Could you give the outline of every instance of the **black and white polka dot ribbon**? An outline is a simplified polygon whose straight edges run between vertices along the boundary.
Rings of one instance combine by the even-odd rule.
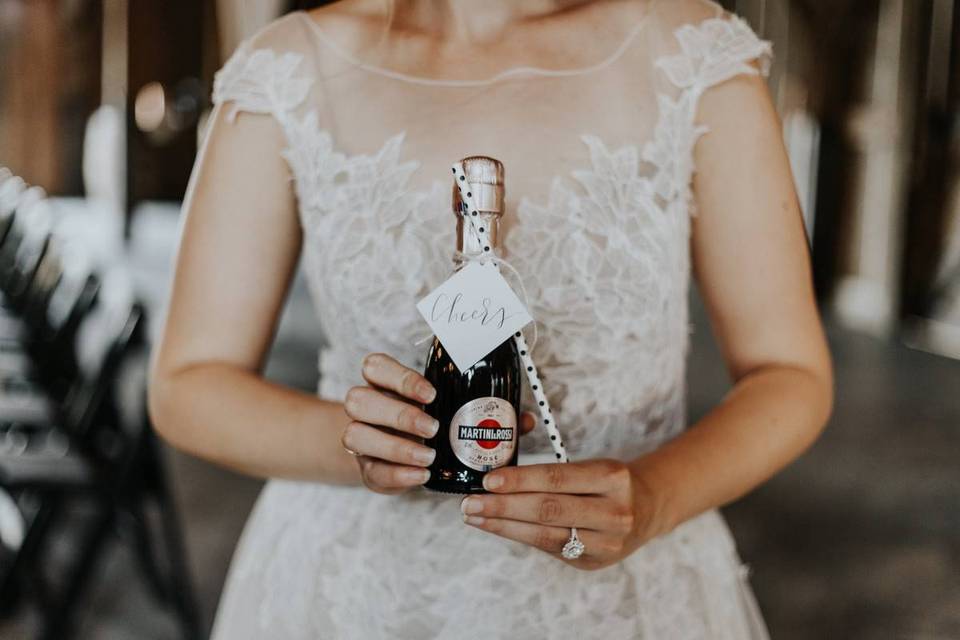
[[[530,350],[522,333],[518,330],[512,338],[515,342],[528,380],[536,401],[542,424],[547,430],[557,461],[565,463],[569,461],[562,438],[553,415]],[[479,260],[483,261],[485,255],[493,255],[488,230],[480,226],[478,210],[476,209],[462,163],[458,162],[451,165],[460,195],[461,201],[465,206],[461,213],[478,239],[484,251]],[[490,258],[496,264],[504,261]]]

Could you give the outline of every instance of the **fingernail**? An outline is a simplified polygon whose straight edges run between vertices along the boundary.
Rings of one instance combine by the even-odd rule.
[[[427,415],[422,415],[417,420],[417,426],[426,437],[433,437],[439,430],[439,421]]]
[[[477,526],[481,525],[485,522],[485,518],[479,516],[465,515],[463,519],[466,524]]]
[[[432,463],[436,456],[436,450],[431,448],[426,449],[416,449],[413,454],[413,457],[416,462],[423,465],[428,465]]]
[[[428,481],[431,475],[429,469],[422,469],[418,470],[412,474],[420,485]]]
[[[428,383],[423,383],[418,386],[418,391],[421,397],[424,401],[428,403],[433,401],[436,396],[436,391],[434,387]]]
[[[486,475],[483,481],[483,485],[485,489],[490,490],[496,489],[502,486],[504,482],[504,480],[501,476],[497,475]]]
[[[476,514],[482,512],[483,508],[482,500],[474,497],[466,497],[461,503],[461,510],[463,514]]]

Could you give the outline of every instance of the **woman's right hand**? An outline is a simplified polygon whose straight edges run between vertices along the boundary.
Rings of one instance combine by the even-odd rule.
[[[418,440],[431,437],[438,431],[439,423],[421,409],[419,405],[431,403],[437,391],[421,374],[403,365],[395,359],[383,353],[370,353],[362,360],[362,376],[369,386],[355,386],[348,390],[344,403],[345,412],[351,419],[342,433],[341,442],[345,448],[356,454],[364,484],[373,491],[386,494],[400,493],[427,481],[430,474],[428,468],[435,456],[435,451]]]

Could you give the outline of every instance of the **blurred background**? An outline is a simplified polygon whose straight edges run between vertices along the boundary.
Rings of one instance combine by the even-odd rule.
[[[169,450],[152,436],[143,406],[144,363],[163,314],[178,231],[180,205],[209,103],[213,74],[241,40],[283,12],[321,4],[278,0],[0,0],[0,167],[0,259],[0,602],[0,638],[155,638],[206,637],[232,550],[261,484]],[[773,43],[776,55],[769,82],[782,121],[811,244],[817,291],[836,361],[837,405],[831,424],[814,449],[771,482],[726,510],[774,639],[960,639],[960,35],[960,0],[724,0]],[[322,342],[299,275],[289,299],[266,373],[272,379],[313,392],[317,381],[315,350]],[[695,290],[691,300],[695,330],[689,370],[691,420],[707,412],[730,387]]]

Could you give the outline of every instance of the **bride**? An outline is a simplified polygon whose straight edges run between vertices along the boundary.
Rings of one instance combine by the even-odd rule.
[[[215,77],[213,117],[189,187],[171,304],[151,372],[150,407],[158,431],[177,448],[242,472],[268,478],[236,551],[214,625],[214,638],[710,638],[766,638],[767,634],[727,527],[716,509],[760,485],[809,446],[826,423],[832,404],[832,367],[813,296],[806,240],[776,115],[763,80],[772,50],[743,21],[705,0],[342,0],[315,10],[290,13],[243,43]],[[450,163],[475,153],[499,159],[507,170],[502,254],[522,275],[540,335],[534,354],[572,463],[537,463],[551,447],[525,390],[521,465],[488,473],[485,494],[456,499],[422,489],[434,451],[421,440],[440,426],[419,409],[436,392],[421,375],[426,349],[413,343],[425,331],[414,304],[450,274],[455,222],[450,209]],[[314,396],[263,380],[261,371],[297,261],[302,261],[326,344],[319,354],[320,385]],[[686,294],[695,276],[734,385],[709,415],[688,426],[683,402],[689,327]],[[578,559],[560,554],[574,526],[586,549]]]

